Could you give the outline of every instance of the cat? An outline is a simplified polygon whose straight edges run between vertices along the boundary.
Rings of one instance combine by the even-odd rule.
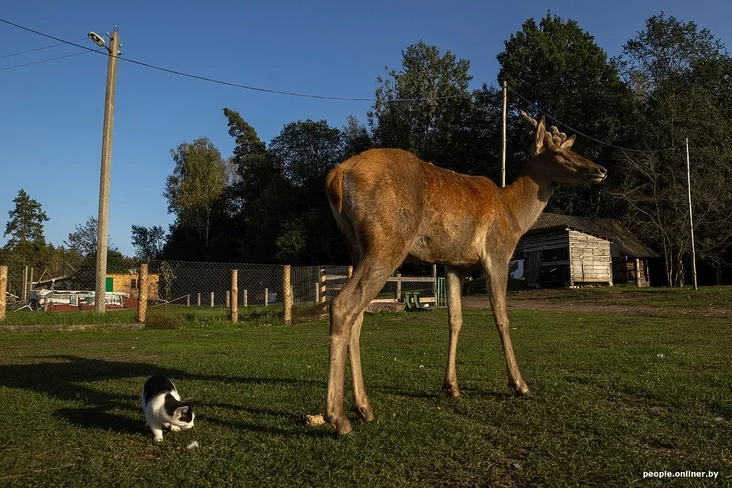
[[[195,415],[192,409],[193,399],[181,399],[174,384],[167,377],[157,375],[151,377],[145,382],[141,394],[141,401],[146,421],[146,426],[150,428],[154,436],[154,441],[159,442],[163,440],[163,428],[168,428],[173,432],[193,428]]]

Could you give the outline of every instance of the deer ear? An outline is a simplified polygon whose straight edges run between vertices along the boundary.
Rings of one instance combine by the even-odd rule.
[[[545,118],[543,115],[538,122],[536,128],[535,133],[534,150],[534,154],[539,154],[543,150],[546,143],[546,131]]]
[[[576,139],[576,135],[571,135],[573,136],[568,137],[560,146],[562,149],[567,150],[571,149]]]

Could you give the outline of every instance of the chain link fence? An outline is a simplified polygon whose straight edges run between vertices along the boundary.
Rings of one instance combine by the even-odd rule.
[[[229,307],[232,302],[232,270],[237,270],[237,307],[283,305],[284,299],[283,287],[285,266],[275,264],[221,263],[178,261],[153,261],[148,264],[147,299],[151,307],[163,305],[190,307]],[[94,310],[95,271],[90,266],[57,276],[34,276],[24,270],[8,269],[7,307],[9,311],[22,309],[56,311],[79,310]],[[319,266],[298,266],[290,268],[290,282],[293,305],[325,305],[333,299],[346,283],[352,272],[351,266],[323,265]],[[140,282],[137,268],[120,273],[108,273],[106,277],[106,305],[108,309],[137,308]],[[376,299],[400,301],[406,292],[418,292],[423,298],[432,299],[440,294],[437,276],[402,276],[396,273],[384,286]]]

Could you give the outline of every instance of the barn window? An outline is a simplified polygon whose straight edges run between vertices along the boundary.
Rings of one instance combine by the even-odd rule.
[[[569,247],[560,247],[562,248],[548,249],[542,251],[542,262],[564,261],[568,261],[569,257]]]
[[[131,279],[130,288],[134,290],[135,289],[137,289],[137,279]]]

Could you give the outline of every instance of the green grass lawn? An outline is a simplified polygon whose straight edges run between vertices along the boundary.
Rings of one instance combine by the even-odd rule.
[[[665,485],[728,486],[732,481],[732,326],[727,318],[699,318],[691,314],[644,315],[571,312],[571,301],[564,312],[512,310],[512,337],[521,370],[535,396],[530,399],[513,398],[506,386],[505,365],[489,310],[467,310],[458,355],[458,377],[463,395],[455,400],[441,394],[447,347],[446,311],[367,315],[362,336],[362,356],[366,386],[377,419],[369,424],[353,419],[356,435],[340,440],[329,427],[306,427],[303,416],[323,412],[327,378],[328,324],[324,320],[285,327],[272,311],[255,313],[237,327],[226,323],[223,309],[212,319],[181,316],[173,329],[162,328],[131,331],[92,331],[0,334],[0,485],[35,486],[455,486],[590,486]],[[154,445],[139,408],[139,392],[147,376],[159,373],[170,375],[183,395],[197,398],[196,426],[190,431],[166,434],[163,444]],[[718,480],[643,480],[643,471],[720,471]],[[348,376],[345,400],[350,404],[350,380]],[[185,447],[196,439],[201,447],[189,450]]]

